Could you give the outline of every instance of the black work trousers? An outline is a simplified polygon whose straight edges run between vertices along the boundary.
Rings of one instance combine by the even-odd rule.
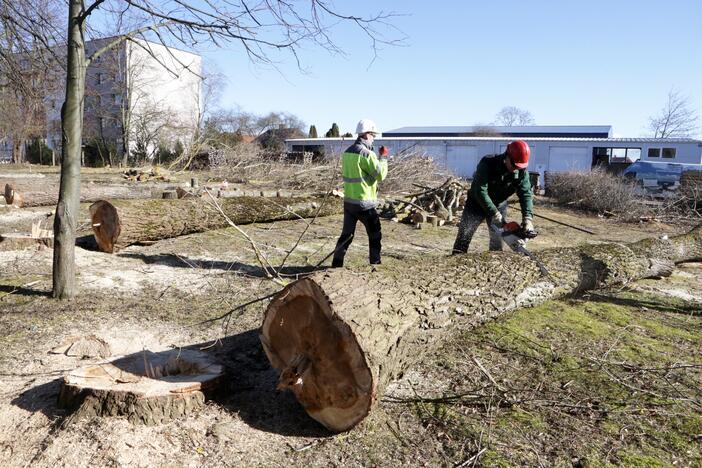
[[[339,267],[343,266],[344,258],[348,249],[352,242],[354,237],[357,223],[359,221],[365,226],[369,241],[369,260],[370,264],[381,264],[381,227],[379,215],[376,208],[364,209],[357,205],[344,203],[344,216],[342,232],[338,240],[333,256],[332,267]]]
[[[479,206],[469,198],[466,202],[461,219],[458,226],[458,231],[452,252],[453,254],[464,253],[468,251],[469,245],[476,230],[483,221],[486,221],[489,232],[489,251],[501,251],[503,247],[503,242],[500,234],[496,233],[492,228],[490,224],[490,220]],[[506,201],[497,206],[498,210],[502,215],[505,220],[507,211],[507,203]]]

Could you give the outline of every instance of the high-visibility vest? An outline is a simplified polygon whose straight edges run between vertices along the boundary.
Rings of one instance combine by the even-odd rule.
[[[373,151],[366,146],[359,139],[342,154],[342,172],[344,184],[344,203],[358,204],[364,208],[371,208],[377,206],[377,187],[379,182],[385,179],[388,170],[386,158],[379,159]]]

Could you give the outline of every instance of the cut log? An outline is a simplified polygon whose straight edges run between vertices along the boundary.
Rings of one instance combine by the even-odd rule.
[[[110,253],[135,243],[155,241],[208,230],[223,228],[229,225],[225,218],[208,198],[185,198],[177,200],[157,200],[159,199],[99,201],[90,206],[93,233],[101,251]],[[329,196],[326,200],[316,197],[268,198],[255,197],[238,197],[218,200],[220,207],[230,220],[239,225],[261,222],[296,219],[303,217],[325,216],[342,213],[342,203],[337,199]]]
[[[160,198],[163,189],[164,183],[134,184],[92,184],[88,183],[81,186],[80,203],[95,202],[102,199],[118,198],[123,199],[134,199],[153,198],[152,191],[157,190]],[[46,181],[42,184],[41,191],[35,191],[36,185],[21,181],[6,184],[5,191],[8,185],[14,192],[15,201],[18,197],[22,199],[21,206],[26,207],[46,206],[57,205],[59,185],[52,181]],[[7,200],[8,205],[13,204]]]
[[[53,234],[39,237],[26,233],[5,233],[0,235],[0,250],[4,251],[28,249],[34,247],[48,247],[52,248],[54,243]]]
[[[12,205],[18,207],[24,206],[24,202],[23,198],[20,193],[17,192],[13,185],[7,184],[5,186],[4,195],[7,205]]]
[[[202,407],[207,393],[212,391],[218,386],[224,373],[223,367],[217,363],[206,353],[193,350],[174,350],[156,353],[147,351],[76,369],[64,377],[57,406],[74,412],[70,419],[99,416],[124,416],[131,422],[149,425],[160,424],[185,416]]]
[[[417,263],[384,265],[376,272],[361,273],[340,269],[319,272],[290,284],[273,298],[265,313],[260,338],[271,365],[280,371],[279,387],[290,389],[312,417],[332,431],[344,431],[350,429],[365,417],[391,380],[398,377],[423,355],[440,345],[451,329],[468,329],[508,311],[591,289],[622,285],[638,279],[670,274],[675,263],[702,259],[702,225],[687,234],[668,239],[650,239],[630,244],[605,244],[549,249],[535,253],[551,274],[547,277],[541,276],[539,268],[530,258],[510,252],[472,254],[421,260]]]

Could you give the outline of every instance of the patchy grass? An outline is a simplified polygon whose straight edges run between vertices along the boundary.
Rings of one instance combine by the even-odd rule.
[[[417,397],[411,404],[418,422],[431,431],[447,458],[458,464],[483,450],[480,462],[486,466],[524,466],[549,465],[603,466],[610,464],[627,466],[698,465],[702,462],[700,443],[702,439],[702,318],[686,313],[694,304],[679,302],[678,298],[650,293],[646,297],[629,290],[599,294],[595,301],[588,298],[549,302],[538,307],[519,311],[476,330],[461,334],[426,361],[426,383],[418,384]],[[634,298],[656,307],[645,308],[630,301]],[[449,382],[438,388],[431,382]]]

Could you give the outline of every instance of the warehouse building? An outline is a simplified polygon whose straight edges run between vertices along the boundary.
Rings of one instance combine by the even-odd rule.
[[[471,178],[479,161],[484,155],[504,152],[508,143],[515,139],[522,139],[528,142],[532,150],[529,171],[538,172],[543,185],[545,172],[588,171],[595,165],[603,165],[615,170],[622,170],[631,163],[640,160],[645,161],[690,164],[702,164],[702,141],[693,139],[613,138],[611,126],[530,126],[526,127],[405,127],[385,132],[376,141],[375,146],[386,145],[392,154],[419,154],[430,157],[462,177]],[[353,137],[346,138],[286,139],[287,150],[292,153],[307,152],[323,153],[328,156],[340,154],[352,143]]]

